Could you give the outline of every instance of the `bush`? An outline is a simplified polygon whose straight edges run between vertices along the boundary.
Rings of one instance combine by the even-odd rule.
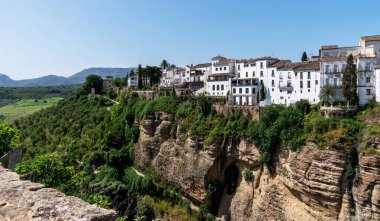
[[[38,182],[42,183],[48,187],[58,187],[67,183],[71,178],[74,174],[74,169],[71,167],[65,167],[60,156],[56,152],[51,154],[47,154],[38,156],[32,161],[26,161],[21,163],[16,166],[16,172],[23,174],[29,174],[30,180],[34,182]]]
[[[148,202],[144,199],[143,199],[139,201],[135,210],[136,213],[135,218],[136,219],[143,221],[149,221],[154,219],[155,217],[153,209],[151,207]]]
[[[253,172],[248,168],[244,168],[243,172],[243,176],[245,180],[245,181],[249,182],[253,180],[254,176],[253,177]]]
[[[300,111],[304,114],[306,115],[307,114],[311,111],[311,106],[308,100],[302,99],[301,100],[296,102],[295,105],[296,109]]]

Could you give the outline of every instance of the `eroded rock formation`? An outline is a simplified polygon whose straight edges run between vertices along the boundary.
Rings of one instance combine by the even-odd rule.
[[[136,147],[136,163],[144,168],[153,165],[157,172],[168,181],[182,189],[190,198],[215,208],[214,213],[223,220],[318,220],[337,220],[341,221],[356,220],[380,220],[379,211],[380,207],[380,158],[372,156],[360,156],[358,181],[351,186],[345,174],[347,166],[350,162],[351,154],[345,151],[320,150],[314,144],[309,143],[299,152],[290,151],[285,148],[279,151],[274,173],[270,174],[267,169],[259,164],[259,153],[256,147],[244,141],[236,143],[223,142],[222,146],[218,147],[205,145],[191,139],[181,127],[168,115],[164,115],[144,119],[140,127],[140,139]],[[227,194],[225,172],[231,165],[239,169],[239,174],[236,191],[232,194]],[[207,188],[209,183],[216,180],[222,184],[219,192],[217,201],[211,201],[207,196]],[[244,168],[249,168],[253,173],[253,181],[246,181],[243,177]],[[176,138],[170,136],[175,126]],[[180,140],[183,136],[186,140]]]
[[[0,164],[0,220],[3,221],[109,221],[117,219],[115,211],[103,209],[95,205],[91,205],[76,197],[67,196],[64,194],[54,189],[44,187],[43,185],[20,179],[19,175],[4,168]]]

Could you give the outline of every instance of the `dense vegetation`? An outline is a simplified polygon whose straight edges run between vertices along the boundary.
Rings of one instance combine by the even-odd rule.
[[[73,97],[59,102],[56,106],[43,110],[23,119],[15,121],[14,125],[20,130],[23,142],[22,144],[26,149],[23,163],[17,166],[17,172],[28,174],[31,180],[43,183],[48,186],[57,188],[68,194],[78,196],[92,203],[97,203],[102,206],[114,208],[130,218],[140,216],[139,211],[144,211],[141,207],[141,201],[147,197],[156,204],[161,204],[160,199],[170,203],[168,206],[189,219],[208,219],[205,210],[197,212],[190,209],[188,201],[181,198],[177,191],[169,186],[152,170],[146,172],[144,177],[139,176],[133,168],[134,152],[134,144],[137,140],[139,131],[137,121],[143,117],[159,110],[174,113],[180,103],[187,99],[174,96],[162,97],[152,100],[140,98],[134,93],[123,94],[120,104],[115,104],[107,98],[95,96],[87,96]],[[191,105],[201,106],[202,101],[191,100]]]
[[[6,153],[13,148],[19,147],[18,146],[20,141],[20,137],[18,131],[8,125],[9,124],[4,123],[0,123],[0,158]]]
[[[0,106],[4,106],[21,100],[28,99],[44,99],[56,97],[67,98],[75,94],[76,91],[79,87],[79,85],[69,85],[67,86],[42,87],[17,87],[11,88],[5,87],[0,87]]]
[[[230,144],[238,143],[242,139],[246,139],[257,146],[261,153],[260,162],[273,170],[276,153],[279,147],[289,148],[295,151],[300,150],[306,142],[312,142],[322,149],[342,149],[350,151],[354,149],[360,132],[364,127],[358,120],[333,117],[325,118],[316,107],[312,108],[308,102],[301,101],[292,107],[274,105],[260,109],[260,121],[254,121],[237,111],[226,116],[212,110],[212,100],[204,95],[194,97],[176,96],[174,92],[169,96],[158,96],[152,99],[141,98],[134,92],[123,93],[118,99],[118,104],[103,96],[92,96],[83,94],[83,90],[77,95],[61,101],[56,105],[14,122],[14,126],[20,130],[22,145],[26,150],[23,163],[18,165],[17,171],[29,175],[30,179],[61,190],[68,194],[78,196],[91,203],[95,203],[106,208],[114,208],[130,220],[134,218],[149,220],[156,214],[176,214],[178,219],[187,220],[201,220],[212,219],[207,214],[208,208],[202,205],[198,211],[190,210],[190,201],[182,199],[180,191],[166,184],[155,172],[153,167],[144,172],[144,177],[134,169],[134,146],[139,136],[139,121],[145,117],[159,111],[167,112],[176,116],[176,123],[186,132],[177,137],[182,143],[189,137],[196,142],[199,149],[206,145],[212,145],[221,149]],[[228,194],[233,194],[236,188],[239,174],[238,168],[231,166],[224,172],[228,182],[224,184]],[[221,183],[214,181],[207,186],[207,196],[213,201],[221,187]],[[248,182],[253,179],[251,170],[245,169],[243,178]],[[176,138],[176,127],[172,128],[171,137]]]

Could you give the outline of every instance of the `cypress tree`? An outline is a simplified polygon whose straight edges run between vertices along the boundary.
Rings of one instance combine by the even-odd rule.
[[[139,64],[138,69],[138,89],[142,89],[143,87],[143,83],[142,79],[143,75],[142,71],[143,72],[141,64]]]
[[[356,65],[354,63],[352,53],[347,59],[347,64],[343,74],[342,84],[343,88],[343,95],[349,104],[356,105],[358,104],[357,81]]]
[[[305,52],[303,52],[302,56],[301,61],[307,61],[308,59],[307,53]]]
[[[266,98],[266,93],[265,86],[262,80],[261,82],[261,86],[260,91],[261,97],[261,101],[264,101]]]

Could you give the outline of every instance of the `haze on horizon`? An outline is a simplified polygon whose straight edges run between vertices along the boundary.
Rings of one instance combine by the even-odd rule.
[[[179,1],[171,0],[131,0],[97,1],[87,0],[77,1],[73,0],[55,1],[0,0],[0,73],[6,74],[14,79],[27,79],[51,74],[69,76],[89,67],[134,67],[140,63],[144,65],[158,65],[162,59],[181,66],[193,63],[209,62],[210,58],[218,54],[232,58],[245,58],[270,56],[299,61],[303,51],[316,56],[321,45],[338,44],[344,46],[356,45],[360,36],[380,34],[380,26],[379,1],[369,0],[363,4],[353,0],[343,1],[269,1],[254,1],[238,0],[232,1],[222,0],[218,1],[204,0]]]

